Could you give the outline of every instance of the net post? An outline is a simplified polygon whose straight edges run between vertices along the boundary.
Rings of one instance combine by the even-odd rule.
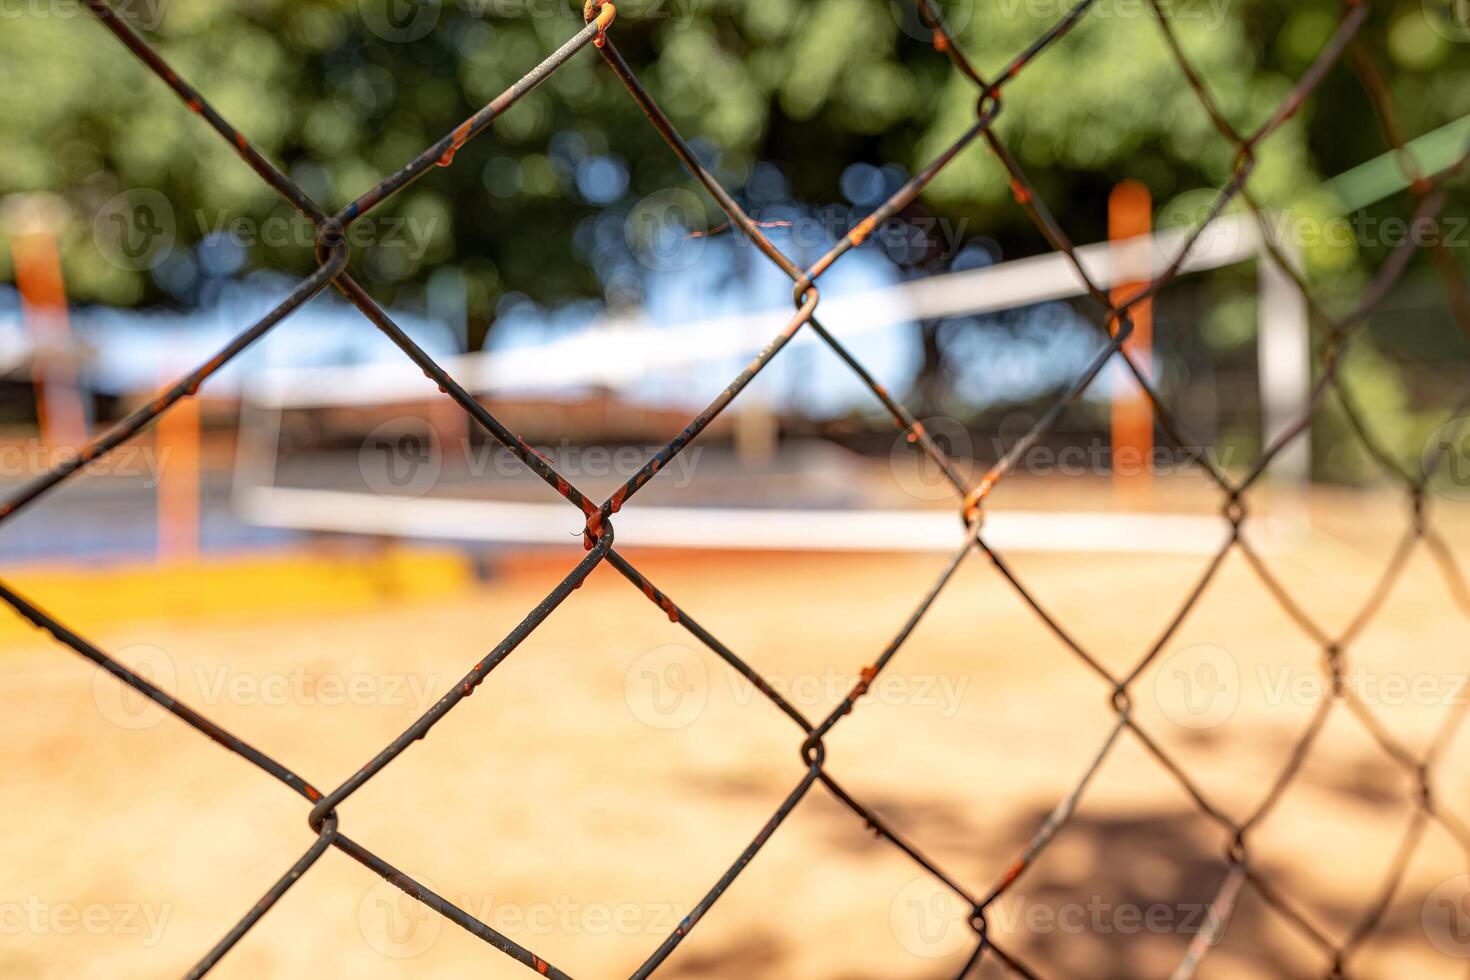
[[[3,210],[4,228],[10,239],[16,285],[22,301],[23,324],[32,344],[32,378],[37,415],[43,441],[49,447],[80,447],[87,439],[87,411],[78,380],[57,237],[62,218],[62,202],[47,195],[17,195],[5,200]]]
[[[1145,393],[1131,381],[1121,380],[1113,386],[1111,410],[1112,475],[1115,497],[1131,507],[1147,507],[1152,497],[1153,416]],[[1109,257],[1114,271],[1110,299],[1115,308],[1145,289],[1152,276],[1151,260],[1152,202],[1148,187],[1136,180],[1124,180],[1114,187],[1108,198]],[[1130,307],[1128,313],[1134,329],[1123,345],[1124,352],[1134,359],[1146,377],[1151,377],[1152,345],[1152,298],[1145,299]],[[1118,325],[1114,322],[1109,328],[1116,331]]]
[[[199,543],[201,470],[200,463],[200,409],[197,395],[182,399],[159,418],[155,428],[155,445],[158,482],[156,493],[157,519],[156,557],[159,563],[192,562],[198,558]]]
[[[1309,411],[1312,380],[1309,308],[1305,296],[1288,273],[1263,257],[1258,276],[1258,327],[1257,350],[1262,416],[1262,446],[1269,446]],[[1278,485],[1304,487],[1311,477],[1311,432],[1309,426],[1281,451],[1268,472]],[[1277,243],[1289,261],[1300,269],[1300,254],[1294,243],[1284,237]]]

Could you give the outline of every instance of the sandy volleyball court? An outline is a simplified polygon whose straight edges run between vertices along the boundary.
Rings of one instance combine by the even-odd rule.
[[[342,830],[517,942],[575,976],[626,976],[673,930],[803,776],[798,727],[605,566],[442,723],[342,806]],[[7,625],[0,683],[5,804],[0,975],[139,978],[184,973],[311,843],[303,800],[40,635]],[[299,609],[279,594],[252,610],[218,608],[199,598],[191,615],[93,616],[88,637],[321,787],[331,787],[362,765],[488,651],[577,558],[573,551],[504,561],[478,585],[451,558],[337,559],[339,602]],[[827,737],[827,768],[840,783],[974,893],[987,890],[1085,769],[1114,724],[1107,685],[1038,620],[983,556],[973,555],[854,713]],[[1043,976],[1167,977],[1200,927],[1224,876],[1228,837],[1128,732],[1122,733],[1063,832],[989,913],[995,938]],[[817,785],[668,962],[670,976],[934,977],[954,974],[972,949],[965,907]],[[1281,801],[1249,833],[1250,862],[1315,929],[1341,943],[1381,897],[1406,833],[1417,840],[1377,927],[1348,964],[1361,977],[1464,977],[1466,854],[1432,821],[1417,834],[1414,782],[1342,706],[1335,707]],[[1326,696],[1321,650],[1236,554],[1133,689],[1136,720],[1224,814],[1243,820],[1264,797]],[[760,671],[808,718],[825,715],[890,639],[943,566],[943,557],[639,553],[627,555],[700,623]],[[216,975],[523,976],[525,969],[331,851],[224,961]],[[1410,753],[1424,752],[1450,712],[1462,709],[1470,625],[1423,548],[1346,652],[1347,682]],[[1206,564],[1204,557],[1015,556],[1013,571],[1087,652],[1120,675],[1149,647]],[[1351,495],[1315,506],[1313,531],[1268,554],[1283,584],[1330,634],[1340,633],[1362,606],[1407,520],[1388,500]],[[1329,959],[1248,886],[1220,945],[1204,963],[1205,977],[1321,976]],[[97,592],[127,588],[121,573],[65,574],[17,574],[14,586],[60,616],[87,620]],[[1433,773],[1437,807],[1470,814],[1467,728],[1449,740]],[[1435,516],[1453,546],[1470,545],[1464,516],[1447,504]],[[255,582],[294,575],[285,557],[250,567]]]

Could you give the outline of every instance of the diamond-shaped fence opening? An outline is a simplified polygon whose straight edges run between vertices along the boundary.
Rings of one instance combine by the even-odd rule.
[[[1150,0],[1154,18],[1185,84],[1235,153],[1233,173],[1177,254],[1145,285],[1122,297],[1092,282],[1064,230],[997,130],[1011,82],[1066,35],[1087,25],[1095,0],[1078,2],[992,76],[979,72],[928,0],[917,0],[915,12],[935,47],[973,87],[974,120],[957,139],[807,268],[784,254],[703,163],[618,51],[614,3],[588,0],[583,28],[473,116],[339,212],[329,215],[183,79],[103,0],[85,0],[86,9],[316,228],[317,266],[269,314],[70,459],[19,489],[0,508],[5,519],[138,434],[318,293],[335,288],[357,308],[492,438],[584,515],[585,557],[454,687],[342,784],[325,790],[215,724],[2,584],[0,597],[26,619],[208,737],[281,781],[307,801],[314,840],[273,886],[197,963],[190,976],[206,974],[331,847],[344,852],[408,895],[534,971],[562,978],[564,971],[448,901],[345,834],[337,808],[477,689],[597,566],[606,562],[668,617],[743,676],[791,720],[803,764],[793,775],[789,793],[727,869],[632,975],[656,972],[814,788],[821,788],[962,903],[972,935],[962,976],[989,962],[1026,978],[1037,974],[990,932],[988,914],[1065,830],[1098,771],[1122,740],[1134,740],[1230,843],[1218,863],[1224,878],[1173,976],[1191,977],[1223,933],[1233,910],[1247,893],[1320,951],[1335,976],[1349,973],[1354,955],[1382,921],[1418,843],[1431,823],[1443,829],[1470,856],[1470,831],[1435,793],[1437,766],[1465,711],[1454,706],[1425,752],[1410,751],[1343,680],[1354,650],[1416,551],[1430,556],[1462,612],[1470,616],[1470,594],[1449,545],[1429,518],[1427,491],[1435,466],[1460,464],[1447,443],[1423,471],[1402,463],[1342,382],[1340,364],[1366,320],[1422,247],[1433,253],[1452,314],[1470,336],[1470,303],[1457,264],[1441,242],[1406,241],[1391,251],[1345,314],[1330,314],[1280,245],[1251,185],[1258,151],[1303,105],[1340,63],[1356,73],[1409,180],[1418,219],[1435,217],[1443,207],[1446,183],[1463,171],[1466,156],[1438,173],[1420,173],[1405,146],[1383,78],[1357,35],[1370,13],[1367,2],[1351,1],[1310,66],[1255,129],[1241,132],[1222,111],[1173,30],[1171,4]],[[792,281],[793,311],[766,346],[701,413],[604,501],[594,501],[500,421],[401,330],[352,275],[347,229],[436,166],[451,166],[457,151],[588,46],[604,61],[607,85],[621,84],[674,154],[736,229]],[[814,334],[840,358],[951,485],[958,514],[952,559],[839,705],[824,717],[809,717],[632,564],[615,546],[616,515],[723,412],[800,331]],[[1164,400],[1130,343],[1133,311],[1176,279],[1194,242],[1232,205],[1256,215],[1272,262],[1302,290],[1312,314],[1319,365],[1306,414],[1266,446],[1255,466],[1236,478],[1196,451],[1193,456],[1218,491],[1223,540],[1149,643],[1123,670],[1114,670],[1061,622],[986,537],[986,500],[1032,446],[1049,433],[1107,363],[1118,361],[1145,393],[1158,428],[1183,452],[1199,444]],[[840,784],[825,767],[826,740],[893,660],[962,564],[986,559],[1111,699],[1115,721],[1073,784],[1007,869],[991,882],[964,881]],[[935,439],[842,344],[842,324],[822,322],[820,283],[828,269],[916,199],[958,155],[988,149],[1006,172],[1014,197],[1049,244],[1072,261],[1104,325],[1086,369],[977,482],[966,481]],[[1322,656],[1324,682],[1337,696],[1324,700],[1245,819],[1231,818],[1134,715],[1137,687],[1234,552]],[[1412,517],[1358,614],[1345,624],[1319,623],[1305,610],[1243,531],[1251,520],[1252,488],[1329,402],[1347,419],[1351,433],[1403,492]],[[1360,915],[1346,937],[1325,929],[1292,895],[1292,882],[1269,875],[1252,860],[1251,833],[1291,789],[1328,717],[1348,713],[1417,788],[1414,811],[1377,894],[1354,896]]]

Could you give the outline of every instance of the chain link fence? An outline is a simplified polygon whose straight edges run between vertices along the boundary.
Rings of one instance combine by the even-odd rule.
[[[1386,83],[1358,34],[1370,12],[1366,0],[1348,0],[1334,33],[1263,124],[1245,133],[1226,118],[1176,36],[1166,0],[1148,0],[1180,73],[1219,131],[1236,149],[1234,173],[1168,266],[1142,286],[1118,295],[1092,283],[1064,231],[996,130],[1008,85],[1051,46],[1087,19],[1095,0],[1080,1],[993,76],[979,72],[927,0],[917,0],[917,10],[937,51],[974,85],[975,120],[961,136],[807,269],[779,250],[699,159],[624,59],[614,41],[615,4],[586,0],[583,29],[460,126],[346,207],[330,215],[265,157],[103,0],[85,0],[86,9],[317,229],[317,266],[279,305],[208,360],[69,459],[19,489],[0,508],[0,520],[8,518],[153,423],[242,351],[329,286],[343,294],[451,399],[526,467],[585,515],[585,555],[503,640],[413,724],[341,784],[325,793],[292,769],[221,728],[0,583],[0,597],[28,621],[309,801],[313,844],[189,972],[205,975],[331,847],[345,853],[415,899],[539,974],[566,977],[556,966],[435,893],[344,833],[336,809],[466,699],[598,566],[606,563],[779,708],[799,730],[800,777],[757,834],[632,976],[645,977],[657,971],[817,785],[967,905],[974,946],[959,975],[972,975],[987,958],[1022,978],[1038,974],[990,934],[987,915],[1066,826],[1094,774],[1123,738],[1134,738],[1231,842],[1220,860],[1224,876],[1208,917],[1172,976],[1194,976],[1247,888],[1327,958],[1332,977],[1347,976],[1355,953],[1378,927],[1429,824],[1441,825],[1470,859],[1470,829],[1444,806],[1433,788],[1437,762],[1465,715],[1464,703],[1452,706],[1427,751],[1418,756],[1388,730],[1343,678],[1354,641],[1369,625],[1417,549],[1427,551],[1444,577],[1460,610],[1470,617],[1470,592],[1448,544],[1428,518],[1428,483],[1453,446],[1443,439],[1420,470],[1399,462],[1340,380],[1342,358],[1367,319],[1421,248],[1431,252],[1455,322],[1470,337],[1470,297],[1458,265],[1443,243],[1414,236],[1392,249],[1346,315],[1331,315],[1278,243],[1251,183],[1258,148],[1288,121],[1341,62],[1359,77],[1417,203],[1413,221],[1433,220],[1444,206],[1446,182],[1462,173],[1470,148],[1442,172],[1422,173],[1406,149]],[[487,410],[403,332],[350,273],[346,230],[356,221],[430,171],[453,163],[456,151],[587,46],[592,46],[680,161],[741,233],[792,280],[794,312],[784,326],[711,403],[604,502],[592,500]],[[958,510],[953,557],[879,657],[861,670],[851,690],[826,718],[810,718],[626,559],[615,547],[615,514],[702,432],[802,329],[817,335],[848,367],[952,485]],[[959,568],[972,555],[984,556],[1110,695],[1116,721],[1088,765],[998,882],[976,889],[936,863],[898,829],[844,789],[824,767],[826,738],[884,671]],[[841,323],[828,328],[819,320],[819,279],[843,256],[911,203],[956,156],[983,142],[1009,174],[1014,199],[1052,246],[1069,257],[1104,325],[1088,367],[978,483],[969,486],[935,440],[841,343]],[[1125,674],[1114,674],[1056,619],[985,539],[985,500],[1027,451],[1053,427],[1109,362],[1117,360],[1145,393],[1159,431],[1200,466],[1218,490],[1226,538],[1158,637]],[[1303,291],[1313,317],[1318,368],[1306,413],[1265,447],[1253,469],[1234,479],[1200,450],[1151,382],[1149,370],[1128,346],[1133,311],[1172,283],[1197,239],[1235,201],[1257,217],[1271,258]],[[1208,589],[1231,551],[1239,552],[1292,622],[1320,649],[1333,698],[1324,698],[1261,802],[1243,822],[1232,819],[1132,716],[1133,687]],[[1250,492],[1330,398],[1336,400],[1358,442],[1403,491],[1412,519],[1372,591],[1346,628],[1335,633],[1312,619],[1241,533],[1250,515]],[[1330,713],[1339,709],[1350,713],[1417,788],[1416,810],[1383,881],[1346,939],[1336,942],[1298,908],[1285,882],[1272,880],[1251,860],[1251,832],[1289,790]]]

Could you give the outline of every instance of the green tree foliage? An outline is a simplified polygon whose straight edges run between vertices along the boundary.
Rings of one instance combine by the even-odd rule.
[[[162,13],[143,32],[243,132],[330,210],[345,204],[487,102],[581,26],[580,9],[558,0],[335,0],[129,0],[138,11]],[[816,204],[839,200],[839,176],[854,160],[921,167],[974,118],[974,90],[914,29],[906,0],[627,0],[614,27],[619,46],[683,131],[737,191],[760,160],[781,164],[797,199]],[[668,186],[692,186],[600,59],[589,48],[461,152],[373,215],[376,221],[355,251],[355,267],[385,301],[413,301],[437,267],[462,271],[474,321],[483,329],[507,290],[548,301],[605,294],[621,271],[595,260],[596,218],[623,214],[642,196]],[[214,133],[79,7],[52,0],[0,30],[0,192],[50,191],[65,199],[74,218],[63,246],[69,288],[77,299],[136,305],[169,298],[154,276],[106,262],[93,241],[92,220],[119,191],[153,187],[171,201],[183,246],[242,217],[257,229],[292,213]],[[1160,203],[1227,181],[1233,157],[1172,64],[1146,0],[1100,0],[1079,26],[1008,85],[998,128],[1067,228],[1081,241],[1102,236],[1105,193],[1121,177],[1142,178]],[[1178,30],[1228,116],[1244,130],[1265,119],[1331,34],[1341,9],[1327,0],[1170,0]],[[1346,67],[1339,67],[1313,102],[1265,146],[1254,186],[1270,204],[1294,204],[1319,179],[1383,151],[1369,108]],[[1470,111],[1470,48],[1429,29],[1420,0],[1375,10],[1364,41],[1390,68],[1410,136]],[[977,142],[928,191],[921,205],[1019,252],[1040,247],[996,160]],[[1061,0],[953,0],[941,6],[982,72],[996,71],[1065,11]],[[312,264],[308,229],[279,240],[250,242],[250,264],[303,274]],[[595,194],[578,181],[591,160],[606,165]],[[1356,254],[1313,258],[1339,267],[1356,265]]]

